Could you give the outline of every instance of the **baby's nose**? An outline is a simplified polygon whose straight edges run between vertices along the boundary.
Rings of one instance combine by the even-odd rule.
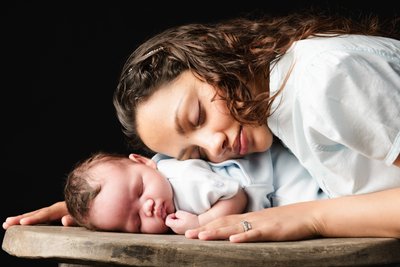
[[[155,203],[153,199],[148,199],[144,202],[143,206],[143,210],[145,215],[149,217],[153,215],[154,203]]]

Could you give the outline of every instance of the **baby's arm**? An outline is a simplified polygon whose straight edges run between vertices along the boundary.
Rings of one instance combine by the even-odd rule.
[[[232,197],[232,198],[220,200],[213,205],[209,210],[202,214],[198,216],[199,225],[202,226],[218,218],[226,215],[242,213],[245,209],[247,204],[247,196],[243,188],[240,188],[235,196]]]
[[[179,210],[175,213],[169,214],[166,220],[166,225],[172,229],[175,233],[180,234],[184,234],[186,230],[196,228],[204,225],[213,220],[222,216],[233,214],[241,213],[245,210],[247,203],[247,195],[241,187],[236,194],[232,197],[228,199],[223,199],[218,201],[208,210],[200,215],[196,215],[185,211]]]

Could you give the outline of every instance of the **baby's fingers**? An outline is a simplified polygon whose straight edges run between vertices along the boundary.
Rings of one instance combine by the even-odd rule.
[[[165,222],[166,226],[170,227],[171,228],[177,225],[176,224],[177,219],[175,215],[175,213],[172,213],[170,214],[166,217]]]

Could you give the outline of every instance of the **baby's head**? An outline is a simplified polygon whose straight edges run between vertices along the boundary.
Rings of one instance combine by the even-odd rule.
[[[76,221],[80,225],[93,230],[119,231],[137,233],[166,233],[169,229],[165,224],[166,216],[175,211],[172,189],[168,181],[156,168],[155,162],[148,158],[133,154],[128,156],[98,152],[85,160],[78,163],[68,175],[64,191],[65,199],[69,213]]]

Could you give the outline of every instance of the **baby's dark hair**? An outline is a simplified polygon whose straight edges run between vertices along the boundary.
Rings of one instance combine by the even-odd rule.
[[[96,177],[94,177],[90,171],[91,169],[99,164],[127,158],[125,155],[102,152],[97,152],[90,155],[88,158],[76,163],[73,168],[67,176],[64,191],[64,196],[69,214],[73,217],[77,224],[91,230],[98,230],[95,226],[91,224],[88,218],[92,201],[94,200],[101,190],[100,184],[96,182]]]

